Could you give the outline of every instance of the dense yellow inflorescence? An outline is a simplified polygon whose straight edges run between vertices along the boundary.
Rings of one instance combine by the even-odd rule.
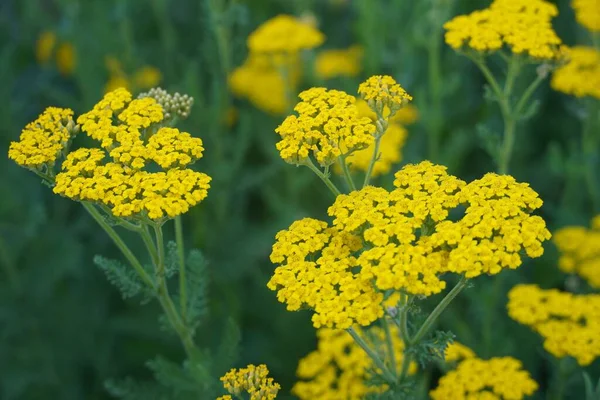
[[[600,32],[600,5],[597,0],[572,0],[572,7],[574,8],[577,22],[592,32]]]
[[[359,116],[354,97],[344,92],[336,90],[328,90],[324,88],[312,88],[300,93],[299,97],[302,101],[296,105],[294,109],[299,115],[289,115],[275,131],[283,138],[276,144],[281,156],[286,162],[298,165],[307,162],[311,154],[321,166],[328,166],[336,162],[339,157],[350,153],[354,151],[366,148],[374,142],[375,127],[369,118]]]
[[[232,399],[231,394],[238,398],[247,392],[250,400],[272,400],[276,398],[281,386],[268,376],[269,372],[266,365],[262,364],[257,366],[250,364],[246,368],[232,369],[219,379],[223,382],[224,387],[231,395],[220,396],[216,400],[228,400]]]
[[[552,76],[551,85],[553,89],[561,92],[579,97],[590,96],[600,100],[600,51],[592,47],[580,46],[576,46],[566,51],[567,63],[556,69]]]
[[[559,358],[567,356],[574,357],[581,366],[586,366],[593,362],[600,354],[600,294],[577,295],[552,289],[544,290],[535,285],[517,285],[509,293],[508,312],[511,318],[522,324],[529,326],[544,338],[544,348],[553,355]]]
[[[341,76],[357,76],[360,72],[362,68],[361,62],[363,55],[363,49],[359,46],[353,46],[346,49],[342,49],[322,50],[317,56],[315,62],[315,72],[317,76],[323,79],[329,79]]]
[[[304,23],[295,17],[288,15],[279,15],[265,22],[249,35],[247,42],[250,53],[289,54],[297,53],[303,50],[311,49],[319,46],[323,43],[325,38],[323,34],[310,24]]]
[[[344,329],[356,324],[366,326],[383,316],[383,293],[389,290],[428,296],[442,291],[446,284],[440,278],[442,274],[450,272],[473,278],[483,274],[495,274],[506,268],[517,268],[521,263],[521,250],[531,257],[539,257],[543,251],[540,243],[551,237],[542,218],[530,215],[542,202],[528,185],[515,182],[512,177],[490,174],[468,184],[446,172],[446,168],[429,162],[408,165],[396,174],[393,191],[369,186],[346,195],[339,195],[327,212],[333,219],[332,225],[313,219],[298,220],[290,228],[279,233],[271,255],[272,263],[279,264],[267,287],[278,292],[278,299],[287,304],[289,311],[306,307],[314,310],[313,325],[318,328],[323,326]],[[457,221],[448,220],[449,212],[462,204],[466,207],[465,215]]]
[[[358,92],[361,96],[368,104],[371,109],[375,110],[378,114],[383,115],[385,109],[389,109],[392,116],[400,109],[410,102],[412,98],[391,76],[385,75],[376,75],[371,77],[359,85]]]
[[[555,5],[543,0],[494,0],[488,8],[472,12],[471,14],[458,16],[445,24],[446,33],[445,37],[446,43],[455,49],[469,48],[476,51],[485,53],[497,51],[507,45],[514,54],[525,54],[535,59],[542,60],[552,60],[561,56],[560,46],[562,42],[552,28],[551,19],[559,13]]]
[[[437,388],[431,391],[430,395],[433,400],[469,400],[474,399],[497,400],[519,400],[531,395],[537,390],[538,386],[527,371],[523,370],[521,362],[511,357],[498,357],[487,360],[475,358],[468,358],[458,364],[455,370],[449,372],[439,380]]]
[[[300,360],[297,370],[297,375],[301,380],[294,385],[291,392],[302,400],[310,400],[314,399],[325,400],[355,400],[364,399],[367,395],[384,391],[387,387],[383,385],[367,385],[372,370],[377,370],[372,360],[367,354],[353,339],[346,331],[323,328],[317,331],[318,342],[317,349]],[[385,343],[385,333],[380,327],[371,327],[368,331],[355,328],[358,334],[365,338],[370,346],[375,349]],[[397,370],[400,370],[403,358],[404,343],[400,339],[398,328],[392,324],[391,333],[392,343]],[[412,361],[409,367],[409,373],[415,373],[417,366]]]
[[[58,157],[65,149],[69,143],[74,133],[73,111],[69,109],[65,109],[53,107],[49,107],[34,121],[30,123],[23,129],[18,142],[12,142],[9,148],[8,154],[10,159],[14,160],[17,164],[23,167],[38,170],[44,167],[52,169]]]
[[[559,264],[559,268],[566,273],[574,273],[580,276],[587,281],[590,286],[596,289],[600,289],[600,227],[597,222],[600,220],[600,215],[593,220],[591,229],[579,226],[570,226],[559,229],[553,236],[553,240],[560,252]]]
[[[185,168],[203,156],[202,140],[173,128],[157,126],[163,119],[163,108],[152,98],[133,99],[130,93],[123,88],[109,93],[87,113],[80,116],[77,121],[83,131],[100,143],[100,148],[82,148],[70,153],[63,163],[61,172],[57,175],[54,192],[77,201],[90,201],[106,207],[113,215],[120,217],[136,217],[145,216],[154,220],[180,215],[206,197],[210,179],[207,175]],[[143,168],[152,163],[157,165],[163,170],[152,172]]]
[[[444,355],[444,360],[449,363],[461,361],[466,359],[475,358],[476,356],[473,350],[466,346],[458,342],[453,342],[446,347]]]

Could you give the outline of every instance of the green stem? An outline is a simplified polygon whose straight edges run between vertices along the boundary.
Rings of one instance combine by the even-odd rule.
[[[537,74],[536,78],[526,89],[523,94],[521,98],[518,102],[515,108],[515,113],[517,118],[522,113],[530,98],[541,83],[545,80],[545,76],[542,74]]]
[[[136,271],[142,280],[149,288],[156,289],[155,284],[150,276],[143,267],[139,260],[135,256],[116,231],[111,227],[93,204],[86,202],[81,203],[86,210],[105,231],[121,251],[128,261]]]
[[[181,313],[184,319],[186,319],[187,313],[187,291],[186,276],[185,253],[182,222],[181,216],[177,216],[175,219],[175,234],[177,246],[179,266],[179,289],[180,305]]]
[[[390,358],[390,367],[393,375],[396,377],[396,370],[397,368],[394,348],[390,329],[389,324],[385,315],[381,320],[385,332],[386,340],[387,351]]]
[[[159,284],[157,296],[162,307],[172,327],[177,333],[181,340],[187,355],[190,360],[194,360],[197,353],[197,350],[190,333],[177,310],[169,294],[165,274],[165,260],[164,243],[162,227],[154,224],[154,228],[158,253],[158,262],[155,266],[155,272],[157,280]]]
[[[338,162],[339,161],[346,181],[349,189],[351,191],[355,191],[356,187],[349,170],[346,161],[346,156],[341,156],[338,158]]]
[[[468,281],[463,275],[460,280],[456,286],[446,295],[427,318],[423,324],[412,339],[410,340],[409,344],[413,345],[419,342],[429,331],[438,318],[441,314],[458,294],[467,286]]]
[[[409,352],[407,350],[410,348],[406,347],[404,352],[403,357],[400,375],[399,382],[403,382],[408,373],[411,360],[411,356]]]
[[[499,174],[508,174],[510,162],[513,150],[515,138],[516,124],[516,120],[510,118],[507,120],[505,120],[505,124],[503,140],[499,155],[498,166],[498,170]]]
[[[376,366],[381,370],[384,378],[390,385],[394,386],[396,380],[393,374],[389,370],[376,352],[370,348],[370,347],[360,336],[352,327],[347,329],[347,332],[351,335],[354,340],[369,356],[373,361]]]
[[[365,177],[363,184],[363,188],[369,185],[370,180],[374,166],[377,161],[379,155],[379,151],[380,143],[382,135],[378,135],[375,140],[375,144],[373,154],[370,161]]]
[[[558,365],[558,369],[556,372],[555,379],[552,385],[551,389],[548,393],[547,400],[563,400],[567,382],[571,372],[568,368],[568,360],[565,356],[559,360]]]
[[[227,78],[231,67],[229,45],[229,38],[227,27],[225,23],[223,23],[223,11],[217,3],[217,0],[209,0],[209,9],[211,13],[211,19],[217,46],[220,64],[224,77]]]
[[[409,298],[407,294],[402,294],[403,306],[400,315],[400,332],[403,342],[406,344],[410,342],[410,335],[408,329],[408,318],[409,302]]]
[[[506,116],[510,114],[507,102],[506,104],[504,93],[494,76],[485,63],[485,61],[477,58],[471,58],[479,68],[490,85],[499,102],[502,114],[506,119]]]
[[[153,264],[156,265],[158,264],[158,254],[156,246],[148,229],[147,225],[143,225],[138,231],[152,259]]]
[[[303,165],[305,165],[315,173],[325,184],[336,197],[341,194],[341,193],[337,187],[331,181],[328,176],[327,176],[316,167],[312,161],[312,160],[308,159]]]

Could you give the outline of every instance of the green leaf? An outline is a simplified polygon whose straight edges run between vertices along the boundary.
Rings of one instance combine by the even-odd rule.
[[[187,310],[186,321],[189,327],[194,331],[200,324],[202,320],[206,315],[208,310],[208,285],[209,281],[207,263],[203,255],[199,250],[194,249],[189,252],[186,264],[187,298]]]
[[[583,374],[584,382],[585,386],[586,400],[596,400],[600,399],[600,378],[598,381],[595,387],[594,386],[591,379],[589,375],[584,370]]]
[[[153,371],[156,380],[162,385],[172,389],[176,392],[188,391],[192,392],[196,390],[196,383],[191,379],[183,368],[175,363],[174,363],[159,356],[152,360],[148,361],[146,365],[149,369]]]
[[[108,280],[120,290],[123,298],[125,299],[133,297],[140,293],[144,286],[142,282],[133,268],[124,265],[118,261],[105,258],[97,254],[94,258],[94,262],[99,268],[103,270],[106,275]]]
[[[445,350],[449,343],[453,342],[455,336],[452,332],[436,331],[432,338],[423,341],[409,348],[407,351],[412,354],[414,359],[424,368],[430,362],[436,360],[444,361],[444,356]]]
[[[174,241],[168,241],[167,246],[165,261],[165,276],[167,279],[173,276],[179,269],[178,252],[177,243]]]

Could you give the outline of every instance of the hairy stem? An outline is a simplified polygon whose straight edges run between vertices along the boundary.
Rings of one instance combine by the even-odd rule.
[[[156,289],[153,280],[143,267],[139,260],[135,256],[116,231],[108,223],[93,204],[86,202],[82,202],[83,206],[94,219],[105,231],[121,251],[127,260],[136,271],[139,276],[142,280],[149,288]]]
[[[432,312],[427,318],[423,324],[412,339],[410,339],[409,344],[413,345],[420,342],[426,334],[428,334],[433,325],[441,314],[448,306],[452,301],[466,286],[469,281],[463,275],[458,283],[442,300],[435,308]]]
[[[349,170],[346,161],[346,157],[341,155],[338,159],[340,164],[346,181],[348,186],[349,190],[352,191],[356,190],[356,187]]]
[[[325,184],[336,197],[341,194],[341,193],[337,187],[333,183],[329,178],[327,175],[326,175],[316,167],[312,161],[312,160],[308,159],[308,161],[302,165],[305,165],[315,173]]]
[[[179,267],[179,287],[180,307],[181,313],[185,321],[187,314],[187,291],[186,276],[185,253],[185,249],[184,245],[182,221],[181,216],[177,216],[175,219],[175,233],[177,248]]]
[[[391,385],[395,385],[395,377],[389,370],[379,356],[360,336],[352,327],[347,329],[348,333],[351,335],[354,340],[369,356],[373,361],[376,367],[380,369],[385,380]]]

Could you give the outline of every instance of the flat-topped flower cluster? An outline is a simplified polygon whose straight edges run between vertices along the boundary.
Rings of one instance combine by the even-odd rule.
[[[446,172],[446,168],[426,161],[416,165],[407,165],[395,175],[395,189],[391,191],[371,186],[338,197],[328,211],[333,220],[331,224],[311,218],[296,221],[286,230],[278,232],[271,256],[272,262],[278,265],[267,287],[278,292],[278,298],[290,311],[306,307],[314,310],[313,325],[318,328],[323,326],[345,329],[355,324],[366,326],[384,315],[383,301],[386,290],[427,296],[441,292],[447,284],[440,277],[446,273],[456,273],[471,279],[482,274],[496,274],[506,268],[516,268],[522,264],[522,250],[531,257],[538,257],[543,253],[542,242],[551,237],[542,218],[530,214],[543,204],[537,194],[526,184],[516,182],[513,177],[489,174],[468,184]],[[455,221],[449,219],[449,212],[458,207],[465,207],[464,216]]]

